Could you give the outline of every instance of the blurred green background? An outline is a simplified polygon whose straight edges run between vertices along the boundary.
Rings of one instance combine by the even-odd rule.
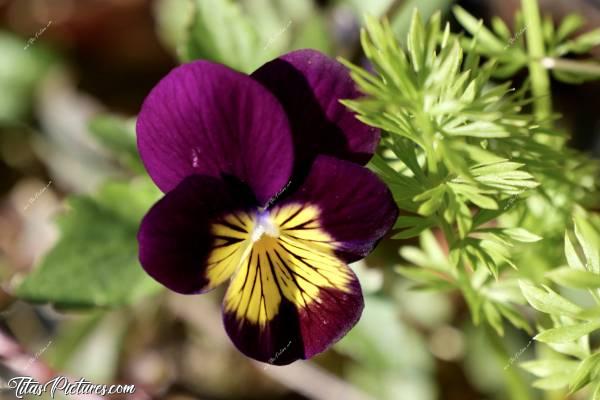
[[[233,349],[221,325],[219,307],[222,290],[204,296],[184,297],[160,291],[138,268],[135,235],[139,219],[159,195],[146,178],[136,153],[133,121],[146,94],[170,69],[182,61],[200,57],[213,59],[247,72],[286,51],[309,47],[359,63],[363,61],[358,35],[364,13],[388,17],[399,38],[406,36],[413,7],[418,7],[425,18],[438,10],[459,30],[448,9],[458,3],[478,18],[502,17],[510,27],[519,0],[477,0],[453,2],[449,0],[290,0],[200,1],[172,0],[0,0],[0,282],[0,375],[4,381],[18,374],[14,357],[25,357],[25,371],[43,377],[55,371],[102,382],[135,384],[139,389],[134,398],[189,399],[380,399],[433,400],[506,399],[503,370],[519,367],[496,359],[482,327],[473,327],[465,301],[458,295],[411,291],[411,284],[392,270],[402,262],[397,253],[398,242],[384,242],[368,259],[355,265],[365,293],[366,307],[359,325],[329,351],[308,362],[281,368],[254,363]],[[553,82],[554,102],[563,115],[562,128],[573,133],[570,144],[578,149],[600,156],[600,86],[597,82],[574,86]],[[574,11],[586,16],[584,31],[600,26],[600,0],[556,0],[539,2],[543,13],[557,20]],[[61,291],[58,300],[49,305],[17,301],[13,290],[36,267],[31,283],[39,300]],[[531,339],[526,333],[508,329],[506,339],[520,362],[531,358]],[[38,266],[60,264],[65,276],[45,276]],[[84,300],[92,296],[99,307],[89,311]],[[112,273],[120,275],[117,283],[104,278]],[[1,398],[12,398],[8,391],[0,391]],[[600,48],[591,53],[598,58]]]

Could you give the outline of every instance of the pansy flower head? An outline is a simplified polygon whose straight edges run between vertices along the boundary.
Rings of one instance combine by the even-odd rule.
[[[261,361],[282,365],[320,353],[344,335],[358,320],[364,306],[359,281],[347,264],[365,257],[392,226],[397,216],[397,209],[388,189],[375,175],[363,166],[374,153],[380,132],[363,124],[338,101],[358,96],[346,69],[338,62],[312,50],[300,50],[285,55],[266,64],[249,76],[212,62],[198,61],[177,67],[158,83],[145,100],[137,121],[138,147],[148,174],[165,194],[143,218],[138,236],[141,265],[150,275],[169,289],[184,294],[204,293],[229,280],[222,308],[225,329],[238,349],[248,356]]]

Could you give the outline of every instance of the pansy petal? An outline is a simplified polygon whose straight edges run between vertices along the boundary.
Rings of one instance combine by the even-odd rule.
[[[319,154],[325,154],[363,164],[369,160],[375,151],[380,137],[380,130],[368,126],[359,121],[353,113],[339,102],[343,99],[353,99],[360,96],[346,68],[340,63],[317,51],[307,49],[290,52],[264,65],[250,75],[267,87],[282,103],[292,126],[297,162],[310,161]]]
[[[252,211],[256,206],[256,201],[243,185],[208,176],[193,175],[186,178],[153,206],[143,219],[138,235],[140,263],[149,275],[170,289],[183,294],[200,293],[211,289],[230,278],[237,267],[249,243],[249,233],[252,228]]]
[[[359,283],[351,269],[335,255],[331,239],[316,223],[319,217],[317,208],[298,204],[275,206],[270,212],[273,224],[278,232],[276,236],[265,235],[254,242],[251,251],[241,264],[228,289],[224,300],[223,313],[225,328],[237,348],[250,357],[273,364],[284,365],[299,359],[309,358],[325,350],[351,329],[360,317],[363,307],[363,300]],[[311,232],[311,241],[297,234],[299,224]]]
[[[196,61],[176,68],[160,81],[147,97],[140,111],[137,122],[138,147],[145,166],[152,178],[161,190],[167,192],[174,188],[182,179],[191,174],[200,174],[218,177],[225,175],[233,176],[250,186],[261,204],[265,203],[282,189],[289,179],[293,162],[292,140],[288,121],[283,109],[275,97],[261,85],[249,77],[222,65],[206,61]]]
[[[307,177],[297,190],[284,200],[284,203],[312,204],[320,210],[320,225],[335,241],[336,253],[349,263],[364,257],[370,252],[381,238],[391,229],[398,215],[398,209],[388,188],[373,172],[356,164],[326,156],[320,156],[314,162]]]

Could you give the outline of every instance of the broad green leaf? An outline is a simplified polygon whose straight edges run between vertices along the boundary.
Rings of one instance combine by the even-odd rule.
[[[560,285],[568,287],[586,289],[593,289],[600,288],[600,275],[588,271],[575,269],[568,267],[561,267],[546,273],[546,276],[554,282]]]
[[[538,334],[535,338],[536,340],[547,343],[564,343],[573,341],[600,328],[600,320],[596,320],[573,325],[563,326],[546,330]]]
[[[581,308],[550,289],[546,288],[543,290],[525,281],[518,282],[525,297],[532,307],[540,311],[550,314],[559,315],[563,314],[574,317],[583,310]]]
[[[181,58],[186,62],[201,59],[209,59],[229,66],[235,69],[245,72],[251,72],[261,64],[258,57],[266,52],[261,46],[259,35],[248,16],[242,12],[240,4],[230,0],[193,0],[193,17],[185,40],[181,50]]]
[[[136,234],[142,217],[159,197],[160,193],[149,179],[144,178],[135,181],[122,183],[109,183],[95,196],[78,196],[70,199],[71,210],[59,218],[59,225],[61,229],[61,238],[54,248],[48,253],[37,268],[26,277],[16,290],[16,294],[24,300],[43,303],[51,303],[61,307],[117,306],[133,302],[144,296],[156,292],[160,287],[147,275],[138,262]]]

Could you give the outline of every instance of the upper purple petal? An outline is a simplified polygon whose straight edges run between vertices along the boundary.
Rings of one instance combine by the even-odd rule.
[[[206,61],[196,61],[176,68],[160,81],[147,97],[140,111],[137,122],[138,148],[146,169],[159,188],[165,192],[170,191],[185,177],[194,173],[217,177],[231,175],[249,186],[253,191],[258,201],[263,204],[280,191],[289,179],[293,165],[292,139],[288,121],[283,109],[275,97],[261,85],[249,77],[222,65]]]
[[[375,151],[380,137],[380,130],[368,126],[359,121],[352,112],[339,102],[343,99],[354,99],[360,96],[346,68],[340,63],[315,50],[298,50],[286,54],[264,65],[254,72],[251,76],[263,84],[276,96],[283,106],[291,123],[297,163],[310,161],[320,154],[330,155],[361,164],[366,164]]]
[[[398,209],[388,188],[375,174],[366,168],[346,161],[326,156],[319,156],[313,164],[304,182],[291,194],[277,203],[277,205],[293,203],[312,204],[320,209],[320,224],[324,230],[330,234],[337,244],[337,254],[347,262],[353,262],[366,256],[392,227],[398,215]]]

